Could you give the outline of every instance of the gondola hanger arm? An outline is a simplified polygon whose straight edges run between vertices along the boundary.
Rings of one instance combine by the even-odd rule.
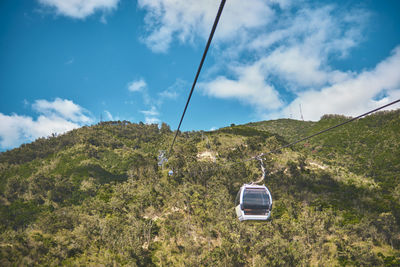
[[[261,155],[257,156],[256,155],[255,159],[260,161],[260,165],[262,173],[262,175],[257,181],[250,183],[252,184],[256,184],[261,183],[264,179],[265,181],[266,173],[265,168],[263,160],[264,160]]]

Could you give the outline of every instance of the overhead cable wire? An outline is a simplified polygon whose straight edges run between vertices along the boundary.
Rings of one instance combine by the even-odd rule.
[[[375,109],[367,112],[356,117],[350,119],[346,121],[325,129],[306,137],[302,138],[290,143],[280,147],[258,155],[242,160],[234,162],[224,163],[223,166],[230,166],[247,162],[254,160],[258,160],[260,161],[262,165],[261,169],[263,174],[263,179],[265,179],[265,167],[263,161],[264,160],[266,160],[261,157],[271,154],[276,153],[280,151],[285,148],[292,146],[300,142],[304,141],[331,130],[339,127],[356,120],[373,113],[382,109],[390,106],[400,102],[400,99],[394,101],[382,106]],[[252,183],[258,183],[263,180],[260,177],[260,180]]]
[[[269,154],[276,153],[283,149],[294,145],[300,142],[304,141],[321,134],[329,131],[361,118],[375,112],[392,105],[397,103],[400,102],[400,99],[394,101],[382,106],[367,112],[356,117],[350,119],[346,121],[325,129],[306,137],[300,139],[296,141],[292,142],[277,149],[272,150],[268,152],[264,153],[261,154],[250,159],[256,159],[259,157],[261,157]]]
[[[356,120],[373,113],[382,109],[390,106],[400,102],[400,99],[394,101],[382,106],[367,112],[356,117],[350,119],[346,121],[330,127],[313,134],[290,143],[273,150],[254,156],[253,157],[238,161],[234,162],[231,162],[222,164],[222,166],[218,164],[217,166],[221,168],[221,167],[225,166],[226,167],[238,164],[241,164],[250,161],[255,160],[259,160],[261,165],[262,177],[260,177],[260,179],[252,183],[258,183],[265,179],[266,174],[266,170],[263,161],[264,160],[266,160],[261,157],[271,154],[276,153],[280,151],[285,148],[292,146],[298,143],[309,139],[321,134],[342,126],[346,124]]]
[[[266,174],[266,170],[263,161],[265,159],[261,158],[266,155],[276,153],[280,151],[285,148],[292,146],[300,142],[307,140],[311,138],[339,127],[356,120],[373,113],[382,109],[400,102],[400,99],[394,101],[382,106],[355,117],[338,124],[325,129],[311,135],[285,145],[273,150],[271,150],[265,153],[260,154],[244,160],[227,164],[229,166],[246,162],[254,160],[259,160],[261,165],[262,176],[256,182],[252,182],[252,184],[256,184],[261,182],[261,181],[265,180]]]
[[[267,155],[276,153],[280,151],[285,148],[292,146],[300,142],[307,140],[316,136],[334,129],[361,118],[368,115],[387,107],[388,107],[397,103],[400,102],[400,99],[394,101],[382,106],[367,112],[338,124],[330,127],[308,136],[297,140],[295,141],[280,147],[258,155],[252,157],[247,159],[231,163],[227,165],[230,165],[237,164],[246,162],[254,160],[260,160],[260,158]]]
[[[356,117],[350,119],[346,121],[335,125],[326,129],[313,134],[302,138],[298,140],[277,148],[250,158],[240,162],[244,162],[252,160],[258,160],[260,157],[278,152],[285,148],[289,147],[306,140],[339,127],[351,122],[359,119],[377,111],[385,108],[400,102],[400,99],[398,99],[394,101],[382,106],[375,109],[369,111]]]
[[[176,139],[185,114],[189,103],[196,84],[200,73],[204,62],[213,37],[219,20],[222,13],[223,8],[225,4],[226,0],[221,0],[221,1],[218,12],[215,19],[213,26],[206,45],[201,61],[199,66],[189,95],[183,112],[180,121],[175,135],[168,154],[171,155],[172,150]]]

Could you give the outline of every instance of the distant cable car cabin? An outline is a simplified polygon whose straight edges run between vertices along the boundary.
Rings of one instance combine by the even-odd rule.
[[[272,198],[270,193],[268,189],[265,185],[244,184],[240,189],[237,195],[235,202],[237,216],[240,221],[249,220],[265,220],[269,219],[272,207]]]

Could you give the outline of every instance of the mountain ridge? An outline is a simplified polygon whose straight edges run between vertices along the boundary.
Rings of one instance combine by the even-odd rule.
[[[162,168],[157,165],[158,150],[167,150],[174,136],[168,125],[148,125],[125,122],[103,122],[93,126],[80,128],[59,136],[40,139],[16,149],[0,153],[0,262],[1,266],[24,265],[135,265],[160,266],[164,265],[191,266],[205,265],[210,266],[355,265],[399,266],[400,262],[400,184],[398,177],[400,170],[400,110],[380,112],[266,157],[267,178],[265,182],[271,191],[274,202],[271,221],[239,223],[234,213],[233,200],[241,184],[259,179],[260,174],[259,161],[242,161],[343,121],[345,117],[327,114],[317,122],[304,122],[285,119],[227,127],[208,132],[184,132],[179,135],[173,153]],[[215,158],[201,158],[197,155],[209,151]],[[167,173],[173,169],[172,177]]]

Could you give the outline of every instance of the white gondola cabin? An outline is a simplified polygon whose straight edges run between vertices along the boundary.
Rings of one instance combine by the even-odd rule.
[[[245,184],[240,188],[235,201],[236,211],[237,216],[240,221],[249,220],[265,220],[269,219],[272,207],[272,198],[270,193],[268,189],[265,185]]]

